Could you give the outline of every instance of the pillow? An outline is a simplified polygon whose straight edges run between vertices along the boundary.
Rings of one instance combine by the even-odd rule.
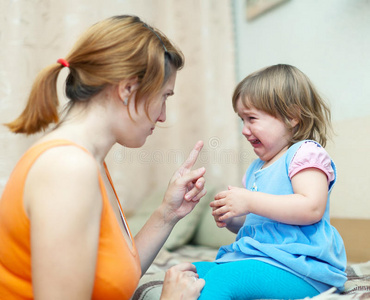
[[[207,195],[200,200],[191,213],[186,216],[176,224],[169,237],[163,247],[168,250],[174,250],[188,243],[193,237],[195,231],[199,223],[204,209],[208,204]],[[161,203],[164,195],[164,191],[158,191],[154,192],[149,196],[143,202],[137,212],[133,215],[127,218],[128,223],[131,231],[134,236],[137,234],[153,212]]]

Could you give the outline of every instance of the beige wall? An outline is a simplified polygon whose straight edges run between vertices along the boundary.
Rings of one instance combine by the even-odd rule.
[[[337,165],[338,171],[338,180],[332,195],[332,215],[336,217],[362,219],[370,219],[370,175],[369,171],[370,163],[370,139],[369,135],[370,129],[370,116],[367,116],[334,122],[336,133],[332,143],[327,147]]]
[[[332,194],[331,209],[333,217],[370,219],[370,162],[369,158],[370,148],[370,43],[369,35],[370,21],[370,1],[366,0],[351,1],[345,0],[290,0],[251,21],[246,20],[245,0],[233,0],[234,9],[237,49],[237,77],[238,81],[251,72],[265,66],[280,63],[288,63],[296,66],[308,75],[324,97],[330,103],[336,135],[327,148],[336,163],[338,171],[338,180]]]
[[[168,35],[182,50],[186,57],[186,66],[178,75],[174,96],[168,102],[167,123],[155,130],[155,134],[149,138],[146,145],[140,149],[127,149],[117,146],[113,148],[107,160],[116,188],[127,213],[139,206],[142,200],[159,190],[164,190],[170,177],[189,152],[197,140],[204,139],[205,146],[198,166],[203,165],[207,167],[206,179],[208,189],[229,184],[240,184],[240,160],[245,161],[249,158],[240,157],[237,121],[231,108],[230,97],[235,84],[234,47],[231,7],[231,1],[219,1],[205,0],[199,1],[177,0],[107,0],[103,1],[79,0],[28,0],[10,1],[0,0],[2,16],[0,20],[0,123],[11,121],[22,111],[33,80],[40,69],[64,56],[82,31],[99,20],[116,14],[136,14]],[[3,189],[9,175],[16,162],[37,136],[27,138],[9,133],[5,127],[0,127],[0,194]],[[67,70],[63,70],[62,78],[66,76]]]
[[[240,134],[239,122],[232,111],[230,99],[235,83],[250,72],[267,65],[281,62],[295,65],[307,74],[331,103],[335,128],[337,135],[328,148],[338,167],[338,182],[334,190],[332,200],[332,213],[335,217],[370,218],[368,155],[370,148],[369,124],[370,120],[370,58],[370,42],[367,38],[370,25],[370,2],[366,0],[351,1],[343,0],[291,0],[251,22],[245,21],[245,0],[222,1],[206,0],[193,1],[183,0],[109,0],[105,1],[73,0],[28,0],[10,1],[0,0],[0,12],[7,12],[0,20],[0,123],[10,121],[21,112],[34,77],[41,68],[65,55],[81,32],[96,21],[115,14],[137,14],[166,33],[183,51],[186,57],[186,68],[179,73],[175,91],[176,95],[168,101],[168,121],[150,137],[142,149],[127,149],[117,146],[113,148],[107,160],[121,200],[127,213],[135,208],[154,191],[163,190],[176,167],[183,161],[197,139],[204,139],[205,147],[199,163],[207,167],[207,188],[211,190],[225,188],[227,184],[239,185],[243,172],[255,156]],[[36,137],[24,137],[11,134],[4,127],[0,127],[0,194],[15,163]],[[237,47],[234,51],[234,34]]]

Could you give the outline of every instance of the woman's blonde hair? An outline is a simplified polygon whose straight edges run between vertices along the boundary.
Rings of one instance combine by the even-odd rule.
[[[145,100],[145,109],[147,114],[151,100],[166,82],[172,73],[182,68],[184,63],[183,53],[173,45],[163,33],[145,23],[138,17],[122,15],[109,18],[94,25],[83,34],[69,54],[64,58],[69,64],[69,74],[67,78],[65,87],[66,95],[70,100],[70,106],[77,102],[86,101],[110,85],[116,85],[124,79],[138,78],[139,85],[136,95],[135,108],[139,102]],[[50,124],[59,122],[58,108],[59,102],[57,94],[57,80],[59,73],[63,66],[56,62],[41,71],[34,82],[26,107],[20,116],[14,121],[5,125],[13,132],[31,134],[38,132],[47,128]]]
[[[236,112],[236,102],[240,99],[245,107],[252,107],[265,112],[274,117],[281,119],[293,133],[291,144],[306,139],[311,139],[316,141],[325,146],[331,130],[331,114],[328,106],[320,96],[307,76],[297,68],[289,65],[280,64],[265,68],[251,74],[241,81],[235,89],[232,99],[233,108]],[[291,122],[294,118],[299,123],[292,129]]]

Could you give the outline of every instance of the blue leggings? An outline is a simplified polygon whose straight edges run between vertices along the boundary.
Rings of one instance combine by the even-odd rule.
[[[316,296],[320,293],[308,283],[302,279],[289,272],[269,264],[256,260],[251,259],[218,264],[211,262],[202,262],[192,263],[196,266],[199,277],[204,279],[206,283],[199,298],[201,300],[258,299],[299,299]]]

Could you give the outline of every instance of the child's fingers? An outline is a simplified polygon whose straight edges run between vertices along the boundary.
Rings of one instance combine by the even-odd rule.
[[[217,200],[210,202],[210,207],[218,209],[216,208],[221,207],[225,205],[226,203],[226,202],[222,197],[221,200]]]
[[[216,200],[222,199],[226,197],[228,193],[228,191],[222,191],[218,193],[214,196],[215,201]]]
[[[229,217],[230,214],[228,213],[227,213],[223,214],[223,215],[219,217],[219,221],[221,222],[226,221]]]
[[[216,222],[217,227],[222,228],[226,227],[227,225],[225,222],[217,221]]]
[[[213,210],[212,214],[213,216],[217,216],[219,219],[220,220],[221,220],[221,216],[228,212],[228,211],[225,207],[221,206],[223,207],[218,208],[214,210]]]

